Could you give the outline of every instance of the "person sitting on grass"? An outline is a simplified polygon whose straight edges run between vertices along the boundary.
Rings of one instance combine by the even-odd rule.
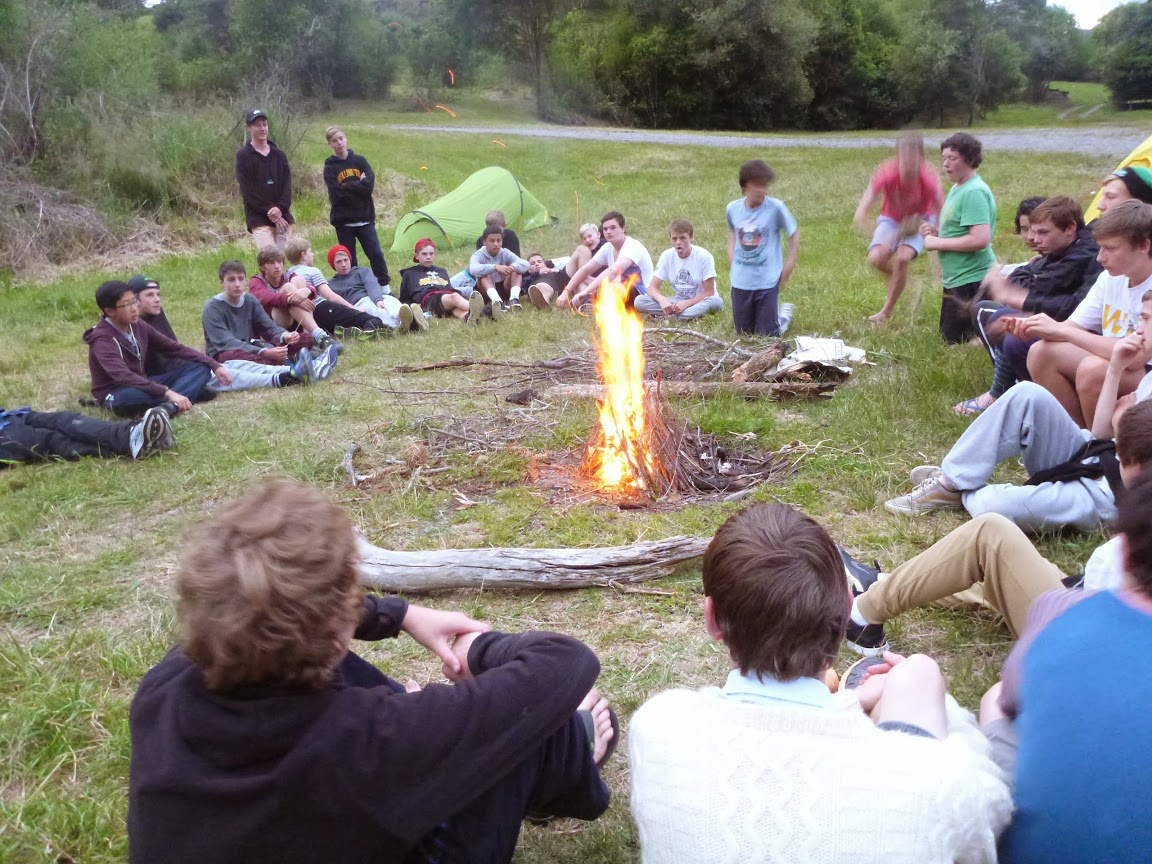
[[[1003,617],[1011,634],[1017,638],[1024,630],[1029,608],[1038,597],[1073,581],[1042,556],[1021,529],[1003,515],[987,511],[951,532],[930,548],[885,574],[852,560],[854,600],[847,631],[848,646],[859,653],[870,656],[887,650],[884,623],[908,610],[952,597],[963,602],[972,601],[991,608]],[[1152,401],[1142,401],[1122,413],[1116,423],[1115,455],[1123,488],[1127,491],[1152,465]],[[1122,572],[1119,542],[1115,537],[1094,550],[1084,567],[1083,586],[1086,591],[1113,590],[1119,586]],[[981,591],[975,596],[965,593],[977,585]]]
[[[219,362],[162,334],[139,320],[140,302],[132,288],[125,282],[107,281],[98,287],[94,296],[103,318],[83,334],[83,341],[87,345],[92,394],[98,403],[119,416],[138,416],[151,407],[162,405],[171,414],[189,410],[194,402],[211,401],[217,393],[207,385],[213,374],[224,386],[232,383],[231,375]],[[146,370],[155,354],[167,355],[173,362],[167,371],[149,376]]]
[[[1092,430],[1081,429],[1050,392],[1032,382],[1019,382],[971,424],[938,466],[920,466],[912,472],[913,489],[908,494],[888,500],[884,506],[891,514],[920,515],[937,509],[965,509],[974,517],[991,512],[1003,515],[1028,532],[1073,528],[1090,533],[1114,517],[1116,494],[1122,486],[1113,446],[1109,446],[1119,419],[1133,404],[1152,398],[1152,373],[1146,373],[1132,394],[1119,396],[1135,358],[1152,356],[1152,290],[1145,292],[1136,334],[1112,341],[1113,351],[1101,389]],[[998,463],[1019,456],[1030,477],[1027,485],[989,484]],[[1143,464],[1152,454],[1133,449],[1130,456]]]
[[[1027,365],[1032,380],[1049,390],[1079,425],[1091,427],[1100,386],[1116,340],[1134,331],[1144,293],[1152,287],[1152,205],[1129,201],[1113,206],[1092,225],[1099,248],[1098,259],[1104,270],[1068,318],[1061,323],[1042,311],[1026,318],[1005,318],[1006,329],[1019,339],[1035,341],[1028,353]],[[1137,355],[1121,381],[1121,396],[1132,391],[1141,379],[1149,357]]]
[[[732,669],[722,688],[668,690],[651,698],[632,715],[629,737],[633,810],[644,864],[747,862],[790,864],[796,861],[902,861],[941,864],[996,861],[996,838],[1011,816],[1012,802],[1004,777],[986,753],[989,747],[970,717],[948,694],[939,666],[927,656],[885,655],[885,674],[874,674],[853,690],[859,675],[850,670],[840,692],[832,693],[825,679],[844,638],[851,598],[837,547],[817,522],[785,504],[757,504],[732,516],[718,529],[705,554],[703,565],[704,627],[730,656]],[[868,804],[881,789],[882,802]]]
[[[508,228],[505,215],[502,210],[494,209],[487,212],[485,219],[485,231],[489,225],[498,225],[501,230],[501,247],[519,258],[521,254],[521,248],[518,237],[512,229]],[[480,250],[485,244],[485,235],[483,234],[476,239],[475,249]]]
[[[534,306],[539,309],[546,309],[550,307],[551,299],[562,291],[569,278],[563,266],[557,267],[553,260],[547,259],[539,252],[533,252],[528,257],[529,269],[523,278],[522,288],[527,291],[529,297]]]
[[[379,319],[385,327],[402,332],[407,332],[413,329],[427,330],[427,323],[419,309],[403,304],[392,295],[388,286],[381,286],[370,268],[355,266],[352,261],[350,250],[342,245],[335,245],[328,250],[327,259],[335,274],[328,284],[331,290],[358,309]],[[417,323],[417,328],[413,328],[413,323]]]
[[[1146,817],[1152,804],[1152,794],[1141,769],[1152,740],[1152,728],[1147,721],[1147,707],[1152,701],[1152,682],[1147,675],[1131,674],[1130,663],[1152,647],[1152,477],[1145,473],[1120,499],[1115,525],[1122,580],[1113,591],[1053,591],[1039,598],[1030,611],[1027,627],[1005,663],[1001,682],[986,694],[981,704],[981,719],[998,725],[1002,765],[1015,777],[1015,814],[1000,843],[1002,864],[1029,862],[1132,862],[1152,860],[1152,825]]]
[[[669,231],[673,246],[661,253],[645,295],[638,296],[634,302],[637,312],[687,320],[696,319],[723,308],[723,301],[716,291],[716,272],[713,256],[707,250],[693,244],[694,229],[691,222],[681,219],[672,222]],[[664,282],[671,284],[673,295],[671,301],[658,290]]]
[[[297,287],[309,289],[314,308],[313,316],[326,331],[342,338],[373,339],[394,329],[385,325],[378,317],[361,311],[330,288],[327,278],[313,263],[314,259],[309,241],[302,237],[292,237],[286,245],[285,258],[289,266],[285,279]]]
[[[1129,200],[1136,200],[1146,204],[1152,204],[1152,171],[1143,166],[1130,165],[1119,169],[1109,176],[1102,187],[1096,208],[1102,217],[1110,208]]]
[[[242,384],[248,387],[280,387],[311,382],[329,377],[336,362],[336,346],[330,346],[314,358],[310,349],[300,347],[301,334],[287,331],[275,324],[252,295],[246,291],[248,280],[245,266],[240,261],[223,261],[218,271],[222,291],[208,300],[202,309],[202,323],[207,353],[232,371],[234,378],[233,389],[241,389]]]
[[[979,140],[967,133],[955,133],[943,141],[940,148],[945,173],[954,184],[946,196],[938,226],[924,221],[920,228],[925,250],[938,251],[944,284],[939,325],[940,334],[947,344],[964,343],[975,334],[970,306],[978,296],[984,276],[996,262],[992,246],[996,220],[996,205],[990,189],[976,171],[983,162],[982,146]]]
[[[786,332],[794,314],[794,304],[779,302],[780,294],[793,273],[797,256],[800,236],[795,219],[781,200],[766,196],[769,186],[775,178],[773,170],[761,160],[749,160],[740,167],[738,178],[743,197],[730,202],[726,209],[726,220],[729,232],[728,246],[732,310],[737,333],[776,336]],[[788,257],[782,260],[782,238],[788,236]]]
[[[554,264],[551,260],[546,265],[550,268],[557,268],[556,272],[549,271],[550,279],[530,279],[526,277],[525,286],[534,305],[541,309],[548,308],[564,289],[575,274],[590,261],[592,257],[605,243],[599,228],[594,223],[586,223],[580,227],[581,244],[565,259],[557,259]],[[575,287],[577,291],[604,268],[597,264],[584,283]],[[537,286],[537,291],[533,293],[531,285]]]
[[[72,461],[85,457],[105,457],[122,456],[137,460],[173,446],[176,442],[171,430],[168,412],[163,407],[154,407],[147,410],[140,421],[127,420],[111,422],[72,412],[38,412],[26,407],[9,411],[0,408],[0,468],[23,463],[33,463],[62,460]]]
[[[400,598],[366,595],[359,586],[358,536],[346,514],[317,490],[284,479],[261,483],[194,531],[175,576],[180,644],[142,678],[128,719],[132,748],[128,788],[129,861],[138,862],[365,862],[510,862],[525,814],[594,820],[607,809],[610,794],[599,773],[617,740],[615,713],[594,687],[601,666],[590,649],[572,637],[544,632],[501,634],[465,615],[410,605]],[[404,632],[439,658],[450,684],[399,684],[351,649],[353,640],[394,639]]]
[[[960,415],[972,415],[984,410],[1018,380],[1031,380],[1027,368],[1027,355],[1032,342],[1019,339],[1006,331],[1004,317],[1026,317],[1031,314],[1044,313],[1056,321],[1063,321],[1069,317],[1095,282],[1102,269],[1097,259],[1099,249],[1091,231],[1084,226],[1082,210],[1075,200],[1060,195],[1043,201],[1028,214],[1028,244],[1038,255],[1004,275],[1001,268],[993,266],[984,279],[984,289],[992,299],[977,304],[975,312],[978,334],[993,359],[994,377],[990,390],[953,408]]]
[[[314,293],[301,279],[297,285],[285,279],[284,266],[285,260],[283,252],[276,248],[262,248],[257,256],[257,265],[259,272],[249,279],[249,292],[278,326],[300,334],[299,347],[324,349],[335,343],[330,333],[318,325],[314,316],[315,305],[313,301]]]
[[[867,319],[874,323],[881,323],[889,318],[906,285],[910,265],[923,249],[923,239],[918,230],[922,222],[936,223],[942,203],[942,192],[939,177],[924,159],[922,136],[908,133],[898,140],[896,158],[885,161],[876,169],[858,204],[853,220],[854,226],[862,232],[867,231],[867,216],[877,199],[881,198],[881,211],[867,251],[868,263],[876,270],[888,277],[886,298],[881,310]]]
[[[484,244],[472,255],[467,270],[477,281],[476,288],[487,298],[493,317],[498,318],[505,310],[522,308],[520,297],[523,274],[527,273],[530,264],[514,253],[502,247],[503,228],[497,223],[490,223],[485,229],[483,236]]]
[[[451,317],[477,325],[483,315],[490,312],[485,306],[483,297],[475,291],[468,297],[451,286],[447,270],[435,265],[436,247],[430,238],[422,238],[415,243],[413,260],[416,266],[401,270],[400,303],[414,305],[424,313],[429,313],[439,318]]]
[[[627,234],[625,217],[619,211],[610,211],[601,218],[601,230],[606,242],[591,258],[572,275],[563,291],[556,299],[555,305],[562,308],[571,307],[578,310],[595,296],[601,283],[607,280],[631,285],[630,300],[643,293],[652,278],[654,270],[650,255],[642,243]]]

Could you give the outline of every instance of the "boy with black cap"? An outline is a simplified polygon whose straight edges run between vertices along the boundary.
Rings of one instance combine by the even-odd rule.
[[[292,194],[290,167],[286,154],[268,139],[268,118],[262,108],[252,108],[244,116],[246,134],[250,140],[236,153],[236,175],[244,205],[246,228],[253,236],[257,250],[274,245],[282,249],[291,235],[294,219],[290,211]]]

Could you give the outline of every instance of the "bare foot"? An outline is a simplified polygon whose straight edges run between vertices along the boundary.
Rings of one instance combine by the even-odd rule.
[[[981,412],[992,405],[996,400],[989,392],[985,392],[976,398],[957,403],[953,408],[953,412],[961,416],[969,416],[977,414]]]
[[[592,714],[594,731],[593,754],[594,761],[598,764],[602,761],[614,734],[612,728],[610,712],[610,703],[599,694],[594,687],[579,705],[577,710],[586,710]]]
[[[883,310],[873,315],[867,317],[867,320],[874,324],[878,324],[888,320],[890,313]]]

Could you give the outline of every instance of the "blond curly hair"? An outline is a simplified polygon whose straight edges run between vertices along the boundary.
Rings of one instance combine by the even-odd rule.
[[[176,577],[183,650],[201,669],[207,687],[217,691],[258,683],[323,687],[347,650],[362,607],[362,592],[358,584],[358,554],[353,526],[343,511],[319,492],[289,480],[265,481],[240,499],[224,507],[192,533]]]

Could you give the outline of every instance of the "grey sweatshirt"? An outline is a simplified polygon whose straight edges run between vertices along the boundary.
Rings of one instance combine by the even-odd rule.
[[[512,266],[518,273],[526,273],[530,267],[527,261],[516,255],[507,249],[502,248],[497,256],[490,256],[486,249],[482,247],[474,252],[469,262],[468,271],[473,277],[477,278],[494,274],[495,267],[499,265]],[[495,274],[493,281],[502,281],[502,276]]]
[[[232,306],[222,292],[208,300],[203,309],[202,319],[207,355],[214,356],[222,351],[240,350],[257,355],[265,346],[282,344],[287,331],[274,323],[262,307],[258,300],[249,293],[243,295],[239,306]]]
[[[329,288],[351,304],[355,305],[360,299],[368,298],[375,304],[386,294],[390,294],[390,290],[387,285],[382,288],[370,268],[366,267],[353,267],[347,275],[334,274],[329,280]]]

